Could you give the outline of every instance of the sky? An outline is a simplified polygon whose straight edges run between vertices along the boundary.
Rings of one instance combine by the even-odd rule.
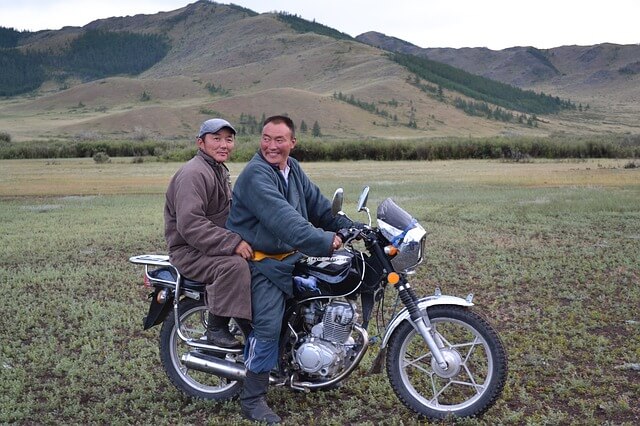
[[[538,0],[528,1],[506,0],[273,0],[221,0],[216,3],[232,3],[260,12],[285,11],[328,26],[355,37],[364,32],[375,31],[407,41],[421,47],[485,47],[496,50],[517,46],[531,46],[542,49],[570,45],[590,45],[608,42],[619,44],[640,44],[640,30],[637,21],[640,16],[640,0]],[[0,0],[0,26],[21,30],[36,31],[46,29],[59,29],[65,26],[83,26],[96,19],[175,10],[195,1],[183,0]]]

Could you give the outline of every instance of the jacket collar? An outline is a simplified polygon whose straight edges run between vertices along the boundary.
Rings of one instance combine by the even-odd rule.
[[[217,168],[221,168],[221,167],[228,170],[228,169],[224,163],[217,162],[217,161],[200,149],[199,148],[196,154],[196,155],[202,157],[211,167],[215,169]]]

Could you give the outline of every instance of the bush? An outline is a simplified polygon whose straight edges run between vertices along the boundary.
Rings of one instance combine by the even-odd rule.
[[[110,158],[105,152],[101,151],[93,155],[93,159],[97,164],[109,163],[111,162]]]
[[[9,144],[11,141],[11,136],[9,133],[5,132],[0,132],[0,144]]]
[[[611,135],[582,137],[561,135],[555,135],[547,138],[515,137],[426,139],[420,140],[333,140],[329,138],[308,138],[300,141],[291,155],[301,161],[380,160],[419,160],[480,159],[501,159],[505,161],[527,162],[537,158],[557,159],[568,158],[619,158],[640,159],[640,137],[620,136]],[[59,140],[39,141],[29,141],[18,143],[0,143],[0,159],[71,158],[90,158],[100,152],[112,157],[133,157],[154,156],[165,161],[186,161],[195,155],[196,147],[192,140],[168,141],[155,139],[149,130],[137,127],[128,140],[90,140],[98,135],[88,133],[72,142]],[[250,160],[258,149],[258,142],[248,137],[238,138],[231,161],[242,162]]]

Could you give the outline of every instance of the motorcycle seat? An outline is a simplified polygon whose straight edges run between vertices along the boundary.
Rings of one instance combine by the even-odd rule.
[[[187,278],[183,278],[182,283],[182,287],[197,291],[204,291],[206,286],[207,285],[203,283],[198,281],[191,280]]]

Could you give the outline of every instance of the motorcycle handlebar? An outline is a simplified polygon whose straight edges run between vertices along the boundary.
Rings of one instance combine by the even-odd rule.
[[[341,229],[336,233],[343,242],[343,243],[350,240],[363,238],[365,237],[364,233],[368,228],[366,225],[358,223],[349,228],[345,228]]]

